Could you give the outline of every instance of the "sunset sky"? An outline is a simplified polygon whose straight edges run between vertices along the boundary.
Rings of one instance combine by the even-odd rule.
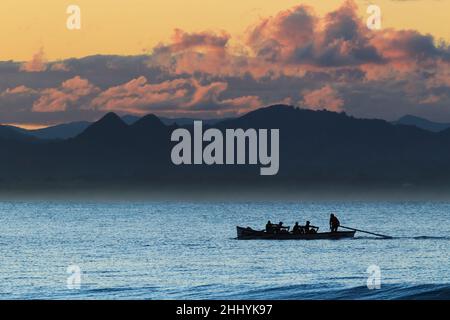
[[[0,52],[0,60],[26,60],[43,47],[47,58],[52,60],[73,57],[80,57],[99,53],[131,55],[148,51],[159,42],[168,40],[176,27],[189,32],[208,30],[225,30],[238,37],[251,24],[257,22],[259,18],[269,16],[296,5],[305,4],[313,6],[319,15],[337,8],[344,1],[334,0],[244,0],[114,0],[80,0],[72,1],[50,0],[1,0],[0,12],[2,48]],[[444,38],[450,41],[450,27],[445,27],[450,14],[450,0],[389,0],[367,1],[356,1],[359,6],[359,14],[365,17],[368,4],[377,4],[382,8],[384,28],[392,27],[402,29],[415,29],[423,33],[431,33],[437,38]],[[66,27],[66,8],[71,4],[77,4],[82,10],[82,29],[78,31],[69,31]]]
[[[223,117],[239,115],[265,105],[276,103],[287,103],[313,109],[326,109],[339,112],[344,111],[358,117],[371,117],[392,120],[409,113],[437,120],[450,121],[450,0],[381,0],[377,1],[295,0],[227,0],[86,0],[70,1],[48,0],[2,0],[0,6],[1,29],[0,74],[0,122],[36,127],[77,120],[95,120],[107,111],[142,115],[150,113],[167,116]],[[382,9],[382,29],[377,32],[366,28],[367,6],[377,4]],[[81,30],[66,29],[67,7],[73,3],[81,8]]]

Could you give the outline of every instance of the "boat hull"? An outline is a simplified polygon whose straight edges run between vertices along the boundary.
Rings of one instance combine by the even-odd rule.
[[[259,231],[248,228],[237,227],[237,239],[242,240],[335,240],[353,238],[355,234],[355,231],[349,231],[327,232],[322,233],[300,234],[285,233],[273,234],[266,233],[265,231]]]

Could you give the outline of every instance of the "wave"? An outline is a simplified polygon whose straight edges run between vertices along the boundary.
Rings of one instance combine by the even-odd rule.
[[[404,285],[391,284],[387,285],[383,285],[380,289],[370,290],[365,286],[335,289],[326,285],[297,285],[263,288],[252,290],[228,297],[232,299],[279,300],[450,300],[450,284],[433,284],[411,285]]]
[[[432,284],[410,285],[390,284],[382,285],[381,289],[375,290],[369,290],[366,286],[336,288],[333,284],[319,283],[314,285],[310,284],[281,286],[265,286],[257,288],[234,286],[227,286],[216,284],[188,287],[171,288],[153,287],[117,287],[97,289],[87,289],[74,292],[60,291],[50,295],[44,295],[36,293],[29,295],[21,296],[21,299],[81,299],[111,299],[118,300],[122,299],[143,300],[148,299],[209,300],[450,300],[450,284]],[[0,295],[0,299],[5,298]]]

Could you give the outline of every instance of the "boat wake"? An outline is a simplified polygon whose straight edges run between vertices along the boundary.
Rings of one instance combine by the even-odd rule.
[[[417,236],[411,237],[407,236],[395,237],[386,238],[367,236],[355,236],[354,239],[356,240],[360,239],[377,240],[446,240],[450,240],[450,237],[446,236],[440,236],[442,237],[436,236]]]

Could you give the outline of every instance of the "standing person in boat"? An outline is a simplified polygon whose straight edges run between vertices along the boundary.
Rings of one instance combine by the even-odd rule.
[[[337,217],[333,214],[331,214],[329,224],[330,222],[330,228],[331,232],[337,232],[338,230],[339,225],[340,227],[340,222]]]
[[[269,220],[266,225],[266,232],[269,233],[273,233],[273,225],[270,220]]]

